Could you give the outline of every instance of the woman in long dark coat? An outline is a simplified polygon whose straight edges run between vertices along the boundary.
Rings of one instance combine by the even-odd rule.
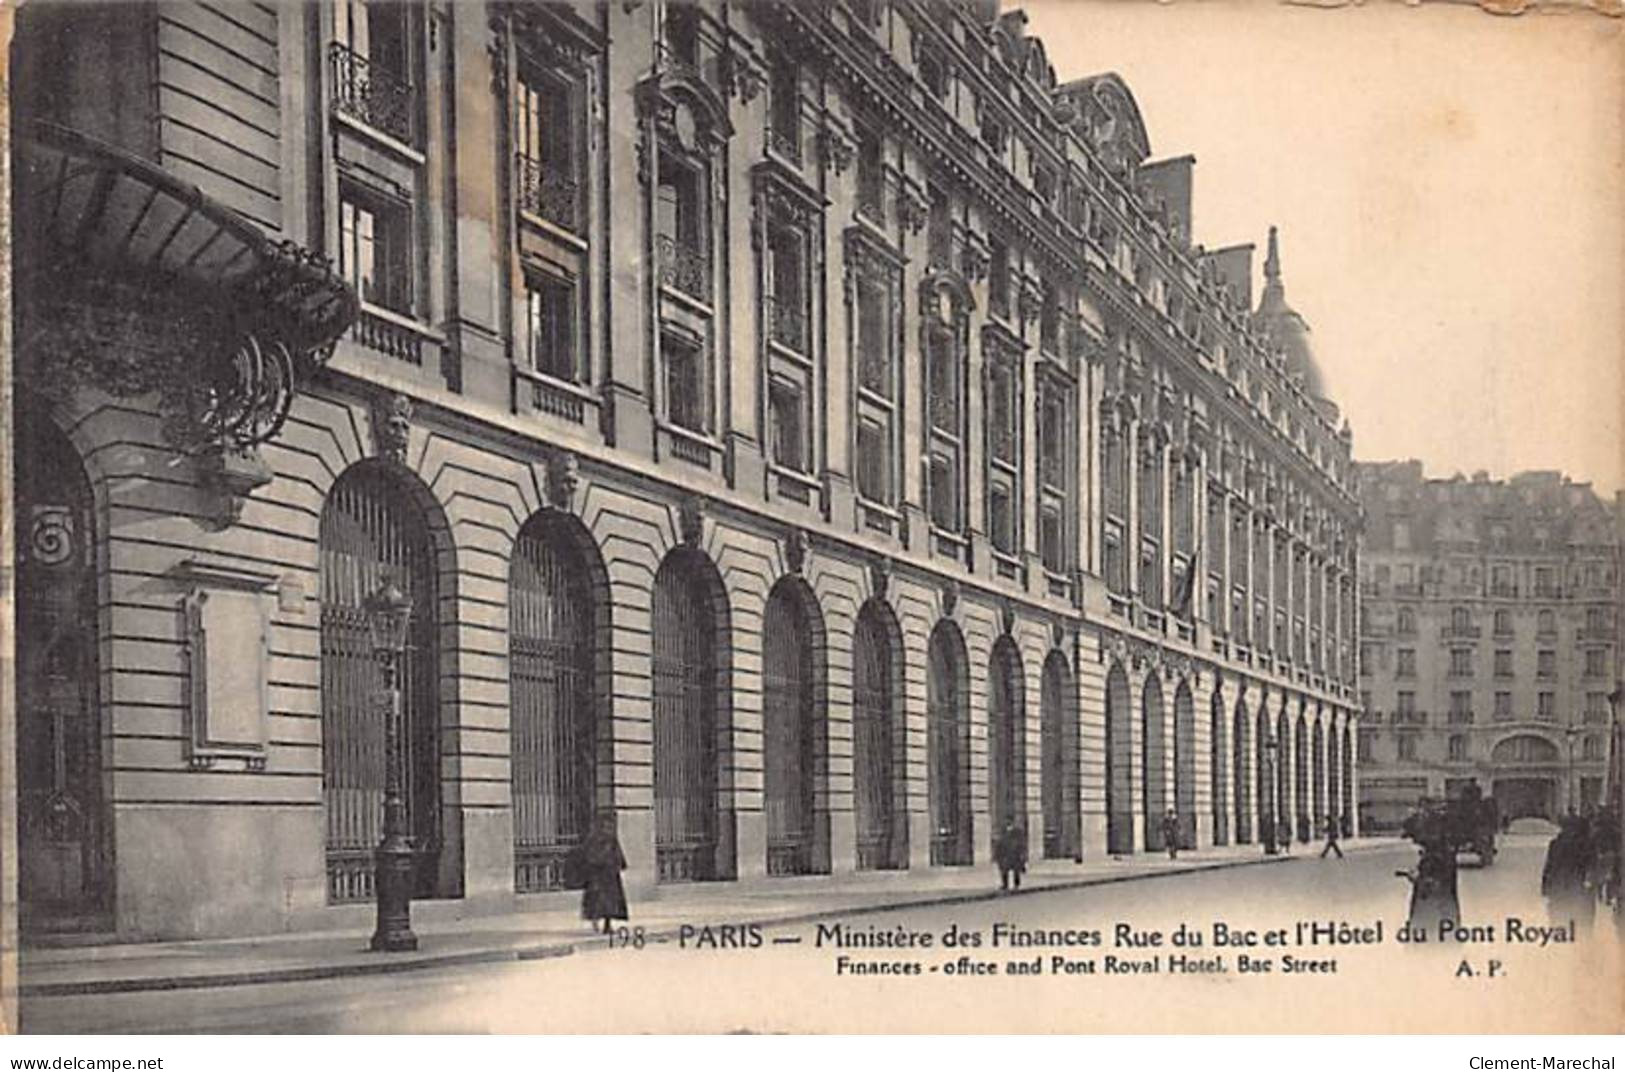
[[[583,919],[597,923],[602,920],[602,933],[610,933],[612,920],[628,920],[628,907],[620,872],[626,868],[627,863],[615,833],[615,823],[613,815],[601,815],[581,848],[584,887],[581,913]]]

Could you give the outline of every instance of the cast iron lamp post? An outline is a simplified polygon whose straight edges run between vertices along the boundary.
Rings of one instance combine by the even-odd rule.
[[[373,654],[381,669],[383,685],[378,697],[383,711],[385,742],[385,782],[383,808],[383,837],[375,852],[376,923],[371,950],[391,952],[416,950],[417,940],[410,923],[411,886],[414,861],[403,792],[401,733],[401,700],[398,679],[400,658],[404,648],[411,610],[410,601],[394,582],[388,579],[364,601]]]
[[[1264,741],[1264,768],[1262,782],[1265,788],[1265,798],[1261,803],[1266,809],[1261,818],[1264,850],[1267,855],[1277,855],[1279,850],[1276,833],[1277,788],[1275,782],[1275,757],[1279,742],[1271,735]]]

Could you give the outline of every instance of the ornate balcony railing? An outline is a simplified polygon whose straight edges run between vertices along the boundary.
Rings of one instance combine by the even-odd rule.
[[[574,176],[558,166],[551,166],[538,159],[522,154],[516,158],[516,181],[521,209],[573,233],[580,231],[580,184]]]
[[[681,242],[670,236],[662,235],[657,237],[656,246],[660,283],[703,302],[710,302],[711,265],[706,251],[700,247]]]
[[[333,43],[330,53],[335,107],[343,114],[409,145],[415,141],[415,115],[417,100],[415,87],[394,73],[376,64],[342,44]]]

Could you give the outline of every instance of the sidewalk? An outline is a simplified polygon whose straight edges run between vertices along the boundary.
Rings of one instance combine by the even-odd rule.
[[[602,942],[577,915],[577,896],[559,895],[545,911],[414,925],[421,947],[413,953],[379,954],[367,950],[371,931],[331,931],[226,939],[22,950],[20,996],[35,997],[212,987],[295,981],[569,955]],[[1000,896],[991,864],[964,868],[860,873],[662,887],[633,905],[634,922],[651,941],[674,938],[681,923],[797,923],[844,914],[988,900]],[[1177,861],[1149,854],[1086,861],[1036,861],[1017,895],[1245,866],[1286,864],[1313,858],[1319,845],[1296,845],[1292,856],[1265,856],[1256,844],[1181,853]],[[1357,839],[1342,843],[1346,852],[1371,851],[1396,844],[1388,839]]]

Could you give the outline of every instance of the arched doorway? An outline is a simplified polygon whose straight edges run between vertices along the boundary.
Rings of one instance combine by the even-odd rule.
[[[1326,795],[1327,805],[1327,816],[1340,830],[1342,797],[1341,784],[1340,735],[1336,723],[1336,714],[1330,716],[1326,737],[1326,746],[1327,750],[1325,767],[1327,775]]]
[[[901,693],[896,621],[888,606],[872,598],[859,612],[853,637],[854,783],[857,868],[861,870],[901,868],[907,860],[906,825],[901,823],[897,800],[895,771],[900,770],[901,727],[897,723],[897,699]]]
[[[1213,845],[1224,846],[1230,844],[1230,827],[1228,809],[1229,795],[1229,775],[1226,746],[1226,715],[1221,695],[1216,688],[1211,700],[1210,717],[1210,763]]]
[[[1243,699],[1238,696],[1234,710],[1232,721],[1233,732],[1231,744],[1236,842],[1240,844],[1252,843],[1254,836],[1252,811],[1253,793],[1248,776],[1247,761],[1252,749],[1253,734],[1249,733],[1250,721]]]
[[[1312,837],[1310,820],[1311,798],[1310,777],[1311,773],[1310,738],[1308,724],[1301,713],[1296,722],[1294,739],[1293,768],[1294,782],[1293,787],[1294,811],[1296,826],[1296,836],[1299,841],[1309,841]]]
[[[1142,738],[1144,742],[1142,760],[1142,780],[1144,799],[1145,846],[1147,851],[1162,851],[1167,847],[1162,832],[1162,820],[1169,805],[1167,790],[1163,699],[1158,674],[1154,671],[1147,676],[1142,697]]]
[[[775,584],[769,595],[763,618],[763,660],[764,794],[767,813],[767,870],[769,875],[796,875],[828,871],[827,853],[820,853],[819,817],[815,810],[816,791],[823,766],[822,729],[822,632],[812,594],[798,578],[784,578]]]
[[[1173,795],[1178,827],[1178,848],[1194,849],[1196,845],[1197,807],[1196,745],[1194,699],[1188,682],[1182,679],[1176,691],[1174,702],[1175,729],[1174,736],[1174,788]]]
[[[1107,676],[1106,689],[1106,737],[1107,831],[1108,852],[1115,854],[1128,854],[1134,852],[1135,842],[1134,831],[1132,733],[1132,707],[1130,689],[1126,674],[1120,664],[1114,663]]]
[[[652,637],[654,784],[657,880],[664,882],[705,881],[718,875],[718,643],[725,624],[714,567],[702,553],[689,547],[669,552],[657,572],[652,595]]]
[[[414,896],[454,895],[459,883],[451,860],[441,858],[447,839],[441,804],[439,588],[430,524],[414,487],[384,464],[368,461],[351,466],[335,482],[324,505],[319,528],[320,565],[323,762],[328,898],[333,904],[373,898],[374,850],[380,841],[385,770],[383,713],[373,699],[380,680],[370,644],[364,601],[388,579],[411,601],[411,617],[399,675],[405,797],[414,854]]]
[[[112,904],[111,831],[104,797],[98,681],[97,522],[90,480],[71,442],[50,420],[19,401],[14,453],[16,549],[16,764],[19,925],[27,932],[100,929]]]
[[[1340,754],[1342,775],[1340,785],[1342,795],[1340,812],[1341,832],[1344,836],[1353,836],[1354,799],[1353,784],[1353,763],[1354,755],[1351,744],[1351,732],[1346,723],[1342,730]]]
[[[927,688],[929,797],[932,828],[931,862],[940,865],[967,865],[973,862],[973,826],[970,795],[970,764],[967,665],[963,641],[956,626],[944,620],[935,627],[929,641]]]
[[[1275,768],[1279,765],[1280,741],[1273,739],[1273,733],[1264,702],[1261,698],[1255,718],[1254,749],[1254,796],[1257,808],[1259,840],[1266,845],[1277,838],[1280,813],[1277,788],[1278,776]]]
[[[549,512],[537,515],[522,528],[515,545],[510,572],[510,700],[511,770],[516,892],[532,892],[563,887],[565,858],[591,828],[598,782],[601,697],[596,660],[606,638],[599,636],[606,619],[599,582],[602,569],[581,525],[573,517]]]
[[[1283,707],[1276,720],[1276,764],[1273,806],[1277,830],[1286,834],[1288,838],[1296,838],[1294,817],[1292,771],[1296,756],[1290,720]]]
[[[989,660],[988,685],[990,804],[992,827],[990,837],[996,838],[1009,821],[1023,827],[1026,823],[1024,734],[1024,700],[1020,656],[1009,637],[1003,637],[995,643]]]
[[[1079,807],[1079,726],[1073,710],[1071,673],[1065,658],[1059,650],[1053,650],[1046,659],[1041,682],[1041,783],[1045,858],[1082,860],[1081,814]]]
[[[1322,828],[1326,815],[1326,775],[1325,736],[1318,715],[1312,726],[1311,748],[1312,756],[1312,788],[1313,808],[1312,812],[1313,826],[1310,832],[1311,839]]]

